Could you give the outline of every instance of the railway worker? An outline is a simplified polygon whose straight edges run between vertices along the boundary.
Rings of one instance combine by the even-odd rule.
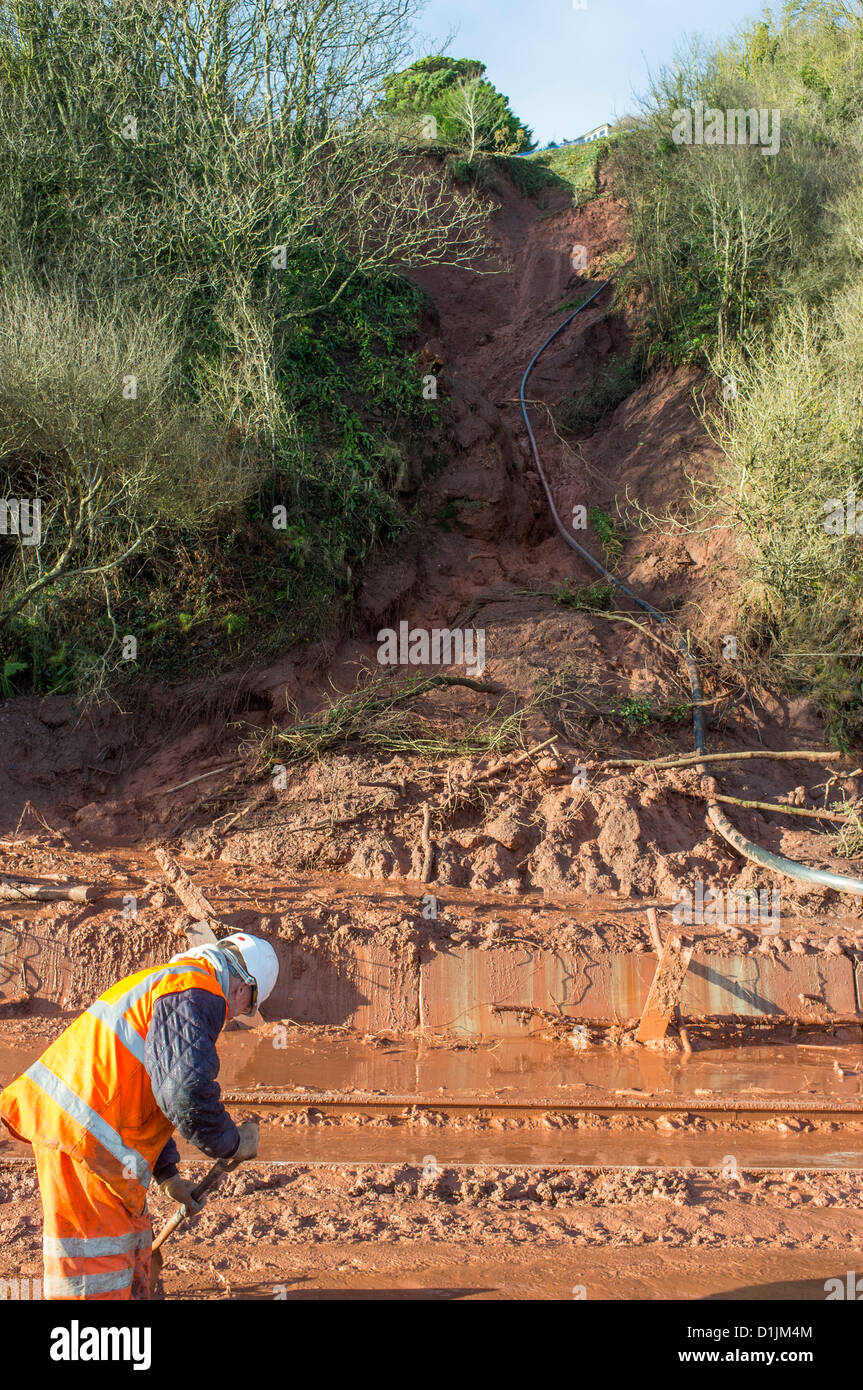
[[[272,993],[278,974],[278,959],[270,943],[242,932],[174,956],[167,965],[146,968],[115,983],[63,1032],[24,1074],[0,1094],[0,1117],[14,1137],[33,1144],[43,1212],[44,1299],[121,1300],[149,1298],[152,1230],[146,1206],[146,1190],[152,1179],[190,1214],[202,1208],[192,1195],[192,1184],[179,1175],[174,1129],[210,1159],[250,1159],[258,1152],[258,1125],[252,1120],[237,1128],[220,1099],[216,1041],[227,1020],[254,1011]]]

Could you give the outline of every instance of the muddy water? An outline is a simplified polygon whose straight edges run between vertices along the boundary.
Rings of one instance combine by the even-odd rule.
[[[820,1127],[808,1134],[782,1134],[767,1117],[764,1132],[733,1131],[656,1133],[651,1126],[633,1131],[556,1128],[555,1104],[693,1103],[693,1108],[725,1102],[755,1105],[786,1099],[791,1107],[829,1102],[863,1104],[863,1045],[718,1048],[688,1058],[640,1049],[589,1048],[576,1052],[569,1044],[527,1039],[471,1048],[431,1047],[411,1038],[376,1047],[360,1040],[292,1041],[289,1049],[275,1048],[279,1037],[250,1034],[225,1037],[223,1077],[226,1090],[308,1090],[310,1112],[304,1125],[266,1125],[263,1156],[275,1159],[340,1162],[446,1163],[631,1165],[721,1167],[730,1154],[740,1167],[863,1167],[863,1128]],[[363,1126],[345,1123],[336,1108],[314,1104],[316,1094],[345,1095],[353,1092],[365,1097],[422,1098],[448,1110],[443,1123],[420,1119],[408,1123],[395,1109],[382,1115],[369,1108]],[[481,1113],[483,1101],[534,1106],[546,1102],[552,1113],[547,1121],[523,1111]],[[448,1109],[455,1102],[474,1102],[462,1115]]]
[[[259,1162],[356,1167],[369,1164],[405,1165],[434,1177],[435,1172],[454,1166],[636,1168],[688,1168],[728,1173],[731,1159],[741,1172],[756,1170],[794,1171],[863,1170],[863,1136],[822,1135],[787,1136],[731,1133],[722,1129],[711,1135],[686,1134],[676,1135],[584,1133],[484,1133],[471,1127],[450,1132],[404,1124],[382,1130],[348,1124],[332,1128],[300,1127],[285,1131],[263,1119]],[[9,1140],[0,1140],[0,1159],[31,1160],[31,1147]],[[201,1154],[181,1140],[178,1144],[182,1159],[201,1161]]]
[[[281,1127],[263,1124],[261,1158],[271,1161],[354,1165],[371,1163],[404,1164],[431,1174],[447,1165],[632,1167],[684,1167],[729,1171],[730,1159],[742,1170],[761,1169],[863,1169],[863,1132],[801,1135],[755,1134],[718,1130],[711,1134],[679,1134],[584,1132],[530,1130],[526,1132],[496,1132],[489,1127],[443,1129],[402,1122],[379,1128],[351,1125]],[[193,1151],[181,1145],[185,1157],[194,1157]]]
[[[691,1166],[721,1168],[730,1155],[740,1167],[802,1167],[863,1168],[863,1117],[822,1116],[807,1133],[780,1132],[781,1113],[742,1125],[734,1124],[734,1110],[773,1105],[789,1111],[835,1105],[853,1108],[863,1106],[863,1045],[833,1043],[705,1049],[688,1058],[639,1048],[591,1047],[577,1052],[566,1043],[529,1039],[478,1046],[430,1046],[414,1038],[394,1040],[297,1036],[270,1030],[225,1033],[220,1040],[221,1081],[232,1109],[248,1112],[249,1093],[259,1092],[263,1159],[302,1162],[439,1164],[464,1163],[617,1166]],[[7,1083],[41,1053],[46,1038],[23,1045],[0,1035],[0,1085]],[[658,1132],[651,1117],[583,1115],[577,1123],[556,1107],[647,1109],[660,1121],[664,1104],[678,1113],[674,1132]],[[290,1092],[293,1103],[287,1108],[266,1105],[270,1091]],[[678,1115],[686,1105],[709,1118],[707,1125]],[[1,1144],[3,1156],[24,1156],[24,1146]],[[412,1101],[423,1101],[428,1109],[410,1118],[405,1112]]]
[[[742,1105],[787,1099],[812,1108],[820,1102],[863,1107],[863,1044],[834,1041],[764,1046],[712,1047],[687,1057],[643,1048],[588,1047],[577,1051],[566,1041],[500,1039],[485,1045],[429,1044],[416,1037],[392,1039],[307,1036],[270,1027],[222,1034],[218,1046],[221,1062],[220,1082],[226,1091],[276,1090],[309,1095],[373,1096],[451,1102],[543,1104],[598,1103],[637,1107],[638,1102]],[[56,1029],[24,1043],[0,1030],[0,1087],[7,1084],[41,1054]]]
[[[570,1043],[531,1038],[501,1040],[482,1046],[430,1046],[421,1039],[405,1038],[383,1043],[354,1038],[320,1040],[289,1037],[287,1047],[279,1047],[286,1035],[269,1031],[226,1034],[220,1041],[222,1085],[229,1089],[271,1088],[329,1093],[354,1092],[454,1100],[493,1099],[517,1102],[598,1100],[602,1094],[625,1101],[627,1090],[645,1098],[665,1099],[706,1097],[715,1100],[751,1100],[787,1097],[827,1098],[848,1103],[863,1103],[863,1044],[720,1047],[695,1053],[689,1058],[642,1048],[590,1047],[576,1051]]]
[[[372,1164],[405,1165],[433,1177],[440,1170],[457,1165],[505,1167],[689,1168],[727,1173],[732,1159],[739,1170],[863,1170],[863,1133],[786,1135],[742,1133],[719,1128],[712,1134],[685,1133],[660,1135],[654,1133],[548,1132],[534,1128],[524,1132],[495,1132],[486,1120],[480,1128],[472,1124],[451,1129],[430,1128],[389,1118],[380,1126],[328,1123],[327,1119],[282,1129],[279,1115],[262,1113],[260,1162],[348,1166]],[[31,1160],[32,1152],[29,1146],[0,1138],[0,1159]],[[201,1161],[201,1154],[184,1141],[177,1142],[182,1159]]]

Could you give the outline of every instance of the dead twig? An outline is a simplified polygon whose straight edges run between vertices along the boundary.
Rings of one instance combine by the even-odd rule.
[[[228,770],[240,764],[241,760],[237,759],[230,763],[203,773],[166,789],[158,789],[152,794],[167,795],[181,789],[205,779]]]
[[[422,847],[424,851],[424,857],[420,880],[425,883],[431,880],[434,862],[435,847],[430,838],[431,809],[429,803],[425,803],[423,810],[423,819],[420,837]]]
[[[674,758],[644,759],[614,759],[601,761],[597,766],[603,768],[648,767],[659,769],[669,769],[695,766],[701,763],[737,761],[756,759],[823,761],[835,760],[843,756],[842,752],[833,750],[825,751],[812,750],[790,751],[777,751],[761,749],[741,752],[684,755]]]
[[[856,823],[858,816],[794,806],[787,804],[766,802],[735,797],[730,795],[714,793],[709,795],[694,788],[677,789],[681,794],[697,799],[721,802],[752,809],[757,809],[777,813],[808,817],[833,822]]]
[[[556,742],[558,735],[554,735],[542,743],[515,756],[505,757],[488,769],[478,774],[474,780],[483,780],[496,775],[505,769],[519,765]]]

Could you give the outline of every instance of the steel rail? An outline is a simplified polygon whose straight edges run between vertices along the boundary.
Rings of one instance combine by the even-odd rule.
[[[412,1109],[438,1112],[464,1112],[517,1111],[526,1113],[643,1114],[647,1115],[672,1113],[730,1118],[787,1115],[793,1117],[863,1117],[863,1096],[854,1104],[841,1098],[802,1102],[791,1096],[752,1101],[743,1097],[707,1099],[702,1097],[637,1098],[564,1100],[557,1098],[522,1100],[505,1100],[493,1097],[449,1098],[403,1094],[382,1095],[378,1093],[345,1095],[337,1092],[299,1093],[286,1090],[250,1090],[223,1091],[222,1099],[227,1104],[278,1109],[331,1109],[340,1111],[389,1110],[402,1112]]]

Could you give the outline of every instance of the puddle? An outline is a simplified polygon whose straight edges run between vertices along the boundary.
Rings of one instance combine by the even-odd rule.
[[[746,1101],[793,1100],[857,1103],[863,1101],[863,1045],[847,1043],[712,1047],[688,1057],[641,1048],[590,1047],[578,1051],[568,1042],[534,1038],[506,1039],[475,1046],[436,1044],[410,1037],[388,1041],[312,1036],[269,1029],[223,1033],[218,1046],[221,1061],[220,1084],[228,1091],[267,1089],[330,1094],[358,1094],[463,1101],[495,1099],[528,1104],[598,1100],[637,1104],[638,1100]],[[37,1037],[24,1045],[0,1033],[0,1087],[7,1084],[41,1054],[49,1039]]]
[[[501,1039],[485,1045],[466,1047],[430,1044],[420,1039],[408,1038],[383,1045],[354,1038],[301,1039],[290,1035],[287,1048],[276,1046],[285,1034],[248,1032],[227,1034],[220,1040],[221,1082],[228,1089],[251,1090],[262,1087],[284,1090],[307,1088],[320,1092],[358,1092],[463,1099],[494,1097],[511,1101],[582,1100],[596,1093],[637,1092],[631,1099],[650,1096],[758,1099],[809,1096],[847,1102],[863,1101],[863,1044],[718,1047],[694,1053],[690,1058],[634,1047],[628,1050],[597,1046],[578,1051],[567,1041]],[[839,1076],[834,1064],[852,1075]]]

